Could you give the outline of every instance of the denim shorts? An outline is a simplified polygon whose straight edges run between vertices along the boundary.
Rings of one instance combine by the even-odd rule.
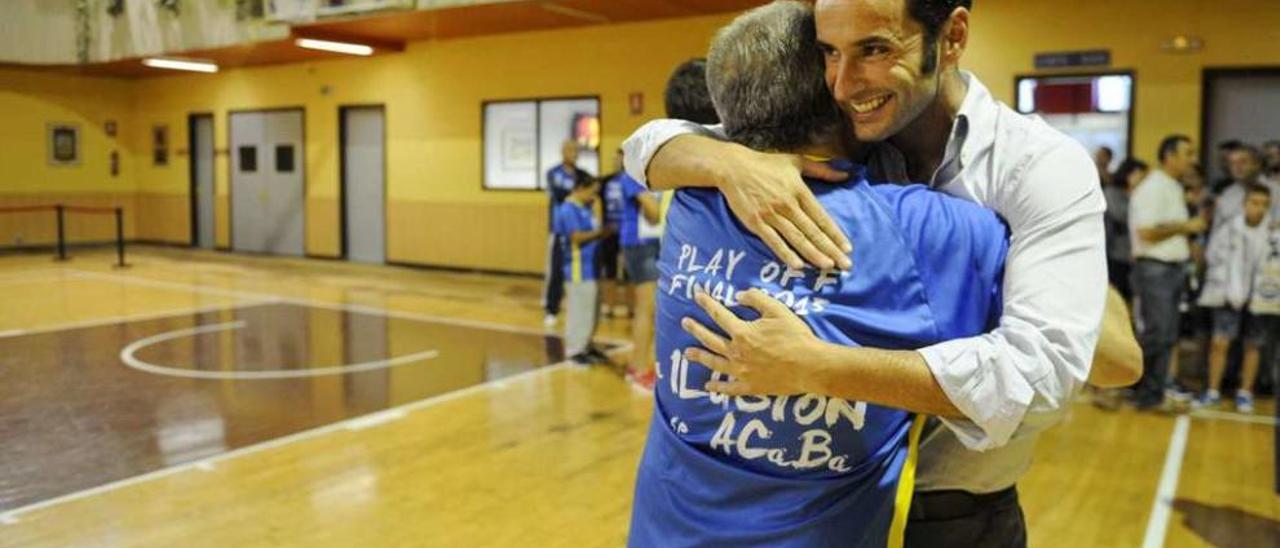
[[[627,276],[629,283],[635,285],[657,281],[659,274],[657,263],[660,249],[659,242],[655,240],[644,244],[623,249]]]
[[[1213,323],[1213,336],[1219,338],[1234,339],[1242,335],[1245,343],[1250,345],[1261,346],[1265,345],[1271,337],[1277,323],[1274,317],[1253,315],[1244,310],[1236,310],[1226,307],[1214,308],[1212,313]]]

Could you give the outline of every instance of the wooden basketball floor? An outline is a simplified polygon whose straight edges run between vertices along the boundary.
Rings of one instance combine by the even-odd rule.
[[[144,247],[133,254],[131,269],[113,270],[107,252],[83,251],[64,264],[39,255],[0,256],[0,546],[619,546],[625,543],[634,473],[653,405],[607,368],[583,369],[563,364],[560,339],[542,328],[538,280]],[[1280,498],[1274,492],[1275,405],[1263,400],[1257,415],[1244,416],[1225,410],[1180,416],[1100,410],[1083,401],[1039,443],[1036,463],[1019,485],[1033,546],[1280,546]],[[598,335],[616,342],[626,338],[627,320],[604,319]]]

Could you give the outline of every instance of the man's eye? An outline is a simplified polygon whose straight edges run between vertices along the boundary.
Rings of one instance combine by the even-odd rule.
[[[889,48],[883,45],[869,45],[863,47],[863,55],[866,57],[876,57],[884,55],[889,52]]]

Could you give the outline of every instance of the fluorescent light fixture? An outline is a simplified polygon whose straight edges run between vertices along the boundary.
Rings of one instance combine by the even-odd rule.
[[[218,72],[218,66],[212,62],[186,59],[158,58],[146,58],[141,62],[146,66],[154,68],[189,71],[208,73],[214,73]]]
[[[370,46],[359,44],[304,38],[300,38],[295,41],[296,46],[308,49],[319,50],[353,55],[368,56],[373,53],[374,48]]]

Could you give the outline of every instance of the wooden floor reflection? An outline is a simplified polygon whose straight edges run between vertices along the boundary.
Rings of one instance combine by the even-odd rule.
[[[284,304],[263,304],[139,321],[0,338],[0,437],[4,442],[4,466],[0,468],[0,512],[309,429],[543,367],[561,360],[560,338],[453,325],[337,309]],[[127,345],[153,336],[172,337],[138,349],[135,360],[154,367],[159,373],[126,368],[119,355]],[[322,372],[416,355],[425,358],[356,373],[326,374]],[[189,372],[218,373],[224,380],[182,377]],[[292,379],[253,378],[265,372],[298,375]],[[211,326],[237,327],[181,336]]]
[[[112,270],[110,253],[80,254],[70,263],[52,263],[46,257],[0,257],[0,548],[84,546],[488,546],[613,547],[625,544],[634,476],[652,408],[651,400],[629,388],[614,371],[552,365],[560,356],[558,337],[544,334],[538,279],[151,248],[135,252],[130,270]],[[1019,489],[1033,547],[1142,547],[1177,419],[1172,415],[1101,410],[1077,401],[1062,424],[1046,431]],[[1275,546],[1280,535],[1280,498],[1274,492],[1275,403],[1262,399],[1257,415],[1199,414],[1191,420],[1165,537],[1165,546]],[[361,373],[278,380],[202,380],[173,376],[191,371],[237,375],[367,363],[434,350],[436,357]],[[127,368],[119,357],[126,346],[157,336],[133,354],[141,363],[164,367],[163,375]],[[600,336],[625,339],[629,321],[604,318]],[[163,338],[205,326],[209,332]]]

